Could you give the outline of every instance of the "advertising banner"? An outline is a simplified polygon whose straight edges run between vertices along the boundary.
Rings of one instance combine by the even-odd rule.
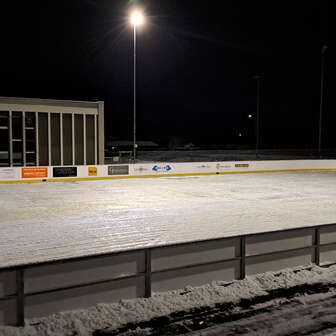
[[[108,166],[108,175],[129,175],[129,166],[127,165],[117,165],[113,166]]]
[[[3,179],[12,179],[16,178],[15,169],[11,168],[0,168],[0,180]]]
[[[174,169],[173,168],[171,165],[167,164],[165,165],[154,165],[151,170],[153,171],[151,172],[160,173],[165,173],[170,172]]]
[[[147,174],[147,175],[151,173],[151,168],[149,166],[143,165],[134,165],[133,167],[133,171],[134,175],[142,175]]]
[[[48,176],[48,168],[44,168],[34,167],[32,168],[22,168],[21,170],[21,174],[22,178],[47,178]]]
[[[224,163],[217,163],[215,166],[217,170],[228,170],[233,168],[233,165],[232,164]]]
[[[53,170],[53,177],[77,177],[77,167],[54,167]]]
[[[97,176],[97,167],[88,167],[88,176]]]

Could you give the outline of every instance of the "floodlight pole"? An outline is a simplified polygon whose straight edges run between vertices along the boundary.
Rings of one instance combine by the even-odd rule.
[[[136,97],[137,99],[136,92],[136,49],[137,43],[136,39],[137,31],[137,26],[138,25],[134,24],[134,50],[133,69],[133,117],[133,161],[135,164],[136,158],[136,150],[137,146],[136,141]]]
[[[327,48],[328,48],[327,45],[323,45],[322,49],[321,50],[321,73],[320,92],[320,98],[319,117],[319,124],[318,143],[318,153],[321,158],[321,152],[322,132],[322,119],[323,105],[324,85],[324,76],[325,60],[325,56]]]

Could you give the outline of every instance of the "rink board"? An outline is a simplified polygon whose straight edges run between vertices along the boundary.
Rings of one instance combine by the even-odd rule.
[[[84,308],[100,302],[113,302],[123,299],[152,296],[152,293],[205,284],[215,280],[226,280],[241,279],[248,275],[314,263],[319,264],[330,264],[336,262],[336,224],[319,225],[324,222],[317,222],[304,227],[249,234],[227,235],[213,239],[197,240],[173,244],[139,247],[125,251],[107,251],[103,253],[62,258],[58,256],[55,260],[39,261],[29,261],[29,254],[26,263],[0,265],[0,324],[13,325],[22,325],[25,319],[39,317],[62,311]]]
[[[39,182],[89,180],[151,177],[174,176],[199,175],[229,174],[242,173],[285,172],[308,171],[336,171],[336,160],[281,160],[277,161],[240,161],[206,162],[168,163],[161,162],[155,163],[129,164],[93,165],[88,166],[36,167],[14,167],[0,168],[0,184],[7,183],[35,183]]]

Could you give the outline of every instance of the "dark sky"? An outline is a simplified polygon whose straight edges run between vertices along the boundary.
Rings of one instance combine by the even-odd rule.
[[[197,144],[253,143],[253,120],[248,120],[248,114],[256,115],[256,81],[252,78],[257,74],[262,75],[261,92],[261,143],[263,147],[316,147],[319,106],[321,47],[328,44],[325,61],[325,94],[323,140],[323,147],[335,147],[334,126],[336,122],[336,104],[334,90],[336,86],[335,52],[335,30],[331,26],[330,4],[325,0],[316,1],[164,0],[145,0],[140,3],[148,16],[148,21],[138,34],[138,138],[167,144],[171,137],[181,137]],[[106,133],[118,139],[132,139],[132,46],[133,32],[126,18],[132,0],[45,0],[23,1],[12,0],[0,2],[1,66],[0,96],[8,96],[84,100],[105,100]]]

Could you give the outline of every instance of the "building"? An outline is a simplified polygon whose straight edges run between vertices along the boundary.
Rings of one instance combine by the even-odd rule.
[[[18,98],[0,97],[0,167],[25,166],[48,166],[81,165],[104,164],[104,102],[67,101],[61,100]]]

